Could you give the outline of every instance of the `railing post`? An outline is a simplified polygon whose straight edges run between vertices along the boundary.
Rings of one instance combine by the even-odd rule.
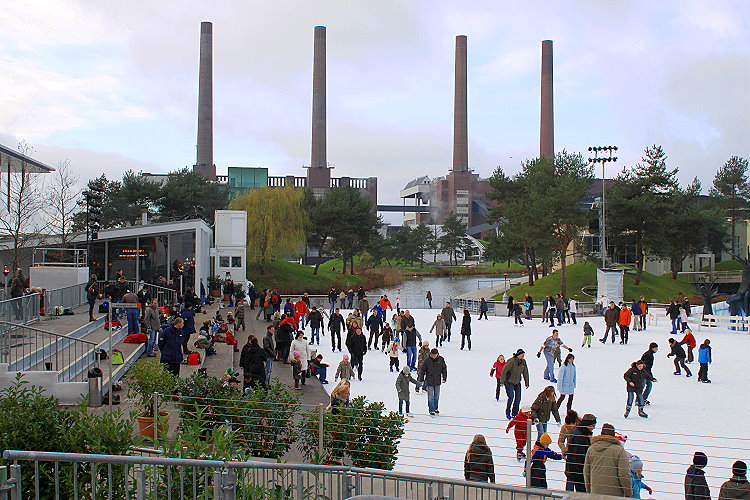
[[[213,475],[214,487],[214,498],[218,500],[234,500],[236,497],[236,478],[234,473],[230,471],[215,470]]]
[[[158,448],[159,439],[158,434],[159,420],[158,422],[159,416],[159,393],[155,392],[153,396],[153,407],[154,417],[153,426],[154,446]]]
[[[531,475],[532,453],[532,441],[531,437],[532,433],[532,420],[528,418],[526,422],[527,426],[526,447],[526,456],[525,471],[526,487],[529,488],[531,487]]]
[[[323,437],[324,427],[324,408],[323,404],[319,404],[318,407],[318,449],[319,459],[322,460],[324,452],[324,441]]]
[[[136,494],[136,500],[146,500],[146,483],[147,483],[145,466],[141,465],[137,465],[135,468]]]
[[[21,470],[21,465],[15,464],[10,466],[10,478],[9,482],[11,486],[10,493],[10,500],[21,500],[22,498]]]

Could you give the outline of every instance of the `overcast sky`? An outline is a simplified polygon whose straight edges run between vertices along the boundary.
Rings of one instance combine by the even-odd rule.
[[[116,179],[126,170],[165,172],[195,163],[199,31],[201,20],[214,22],[214,151],[219,173],[229,166],[269,166],[272,175],[304,175],[301,165],[309,163],[313,26],[327,25],[328,95],[328,159],[335,164],[334,176],[379,177],[380,203],[397,203],[399,190],[413,177],[444,175],[451,165],[454,36],[468,35],[470,168],[486,177],[499,165],[513,174],[521,160],[538,155],[540,54],[542,39],[554,40],[555,148],[584,152],[589,145],[618,145],[620,161],[607,174],[638,161],[646,145],[662,144],[684,182],[697,175],[707,189],[715,171],[730,155],[750,156],[747,121],[750,114],[750,4],[747,0],[607,1],[595,0],[516,2],[382,0],[366,1],[130,1],[126,2],[5,0],[0,25],[0,143],[13,146],[22,138],[35,147],[35,157],[50,164],[67,158],[84,181],[103,172]]]

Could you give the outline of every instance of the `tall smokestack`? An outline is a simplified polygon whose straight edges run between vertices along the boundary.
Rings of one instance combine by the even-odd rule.
[[[545,156],[549,158],[554,158],[554,129],[553,96],[553,45],[551,40],[543,40],[542,45],[541,76],[541,105],[540,128],[540,157]]]
[[[199,88],[198,107],[197,152],[196,164],[193,169],[211,179],[216,179],[216,168],[213,161],[213,103],[212,80],[212,22],[202,22],[200,36]]]
[[[313,87],[312,106],[312,128],[311,163],[308,172],[308,187],[329,189],[330,185],[330,171],[327,164],[326,112],[326,26],[315,26],[314,31]]]
[[[454,100],[454,133],[453,156],[453,171],[468,171],[468,136],[467,113],[467,38],[464,34],[456,36],[455,57],[455,77]]]

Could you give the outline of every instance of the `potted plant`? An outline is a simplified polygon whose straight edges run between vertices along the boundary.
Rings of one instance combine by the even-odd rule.
[[[212,297],[220,297],[223,284],[224,284],[224,280],[216,275],[213,275],[208,278],[208,282],[209,292]]]
[[[172,394],[178,379],[167,370],[163,364],[155,360],[139,360],[132,365],[128,371],[127,378],[129,389],[129,398],[134,399],[137,414],[136,419],[139,425],[140,435],[145,438],[154,439],[154,423],[155,417],[153,399],[154,393],[165,394]],[[158,433],[163,436],[164,424],[168,419],[169,413],[159,411]]]

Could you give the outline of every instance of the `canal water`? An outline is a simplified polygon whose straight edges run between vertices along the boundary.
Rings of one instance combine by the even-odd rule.
[[[431,291],[433,299],[432,303],[433,307],[442,307],[447,300],[479,288],[490,286],[493,281],[497,283],[501,279],[484,276],[467,277],[463,276],[433,277],[411,277],[400,283],[401,308],[428,308],[426,297],[427,290]],[[395,307],[395,298],[399,292],[396,287],[368,289],[368,296],[377,298],[381,295],[387,295]]]

